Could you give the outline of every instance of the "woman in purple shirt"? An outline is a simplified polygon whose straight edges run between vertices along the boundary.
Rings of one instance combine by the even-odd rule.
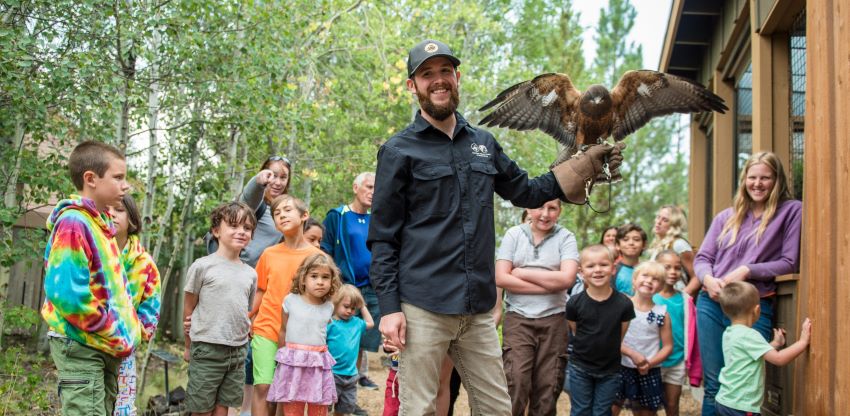
[[[767,341],[771,341],[776,288],[775,277],[799,271],[799,258],[802,203],[792,198],[781,162],[772,152],[760,152],[752,156],[745,164],[733,205],[715,217],[694,261],[694,271],[704,286],[697,303],[697,320],[699,344],[704,369],[705,391],[702,415],[715,415],[715,396],[719,388],[718,376],[724,364],[722,349],[722,334],[730,324],[716,300],[722,288],[730,282],[745,281],[755,285],[761,297],[761,316],[753,327],[761,333]]]

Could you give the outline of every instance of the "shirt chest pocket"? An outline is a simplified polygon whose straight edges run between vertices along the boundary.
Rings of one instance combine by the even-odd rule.
[[[470,191],[475,194],[478,200],[485,206],[493,206],[494,182],[497,171],[491,163],[473,162],[470,165]]]
[[[457,204],[456,180],[453,169],[448,165],[427,165],[412,171],[413,180],[410,199],[410,213],[415,214],[434,216],[446,216]]]

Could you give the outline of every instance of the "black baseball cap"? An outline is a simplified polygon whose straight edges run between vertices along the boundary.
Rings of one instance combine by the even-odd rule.
[[[429,39],[421,42],[414,46],[409,52],[407,64],[408,74],[408,78],[411,78],[417,69],[426,61],[434,57],[445,57],[451,61],[455,67],[459,66],[461,62],[454,55],[450,48],[444,43],[434,40]]]

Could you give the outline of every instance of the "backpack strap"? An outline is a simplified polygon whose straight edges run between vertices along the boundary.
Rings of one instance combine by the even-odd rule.
[[[265,201],[266,200],[262,200],[255,212],[255,217],[258,222],[260,218],[264,215],[268,207],[268,206]]]

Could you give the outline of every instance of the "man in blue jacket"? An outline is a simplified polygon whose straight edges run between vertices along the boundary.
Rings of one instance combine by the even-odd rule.
[[[370,283],[369,272],[372,255],[366,245],[374,187],[374,172],[363,172],[356,177],[353,184],[354,200],[349,204],[344,204],[328,211],[323,223],[325,229],[320,248],[332,257],[342,272],[344,283],[351,284],[359,288],[366,302],[369,311],[376,323],[380,321],[380,311],[376,294]],[[359,368],[366,351],[376,352],[381,342],[381,336],[376,324],[374,329],[365,331],[361,339],[361,352],[357,364]],[[365,373],[361,373],[359,382],[360,386],[372,390],[377,390],[378,386],[367,377]]]

